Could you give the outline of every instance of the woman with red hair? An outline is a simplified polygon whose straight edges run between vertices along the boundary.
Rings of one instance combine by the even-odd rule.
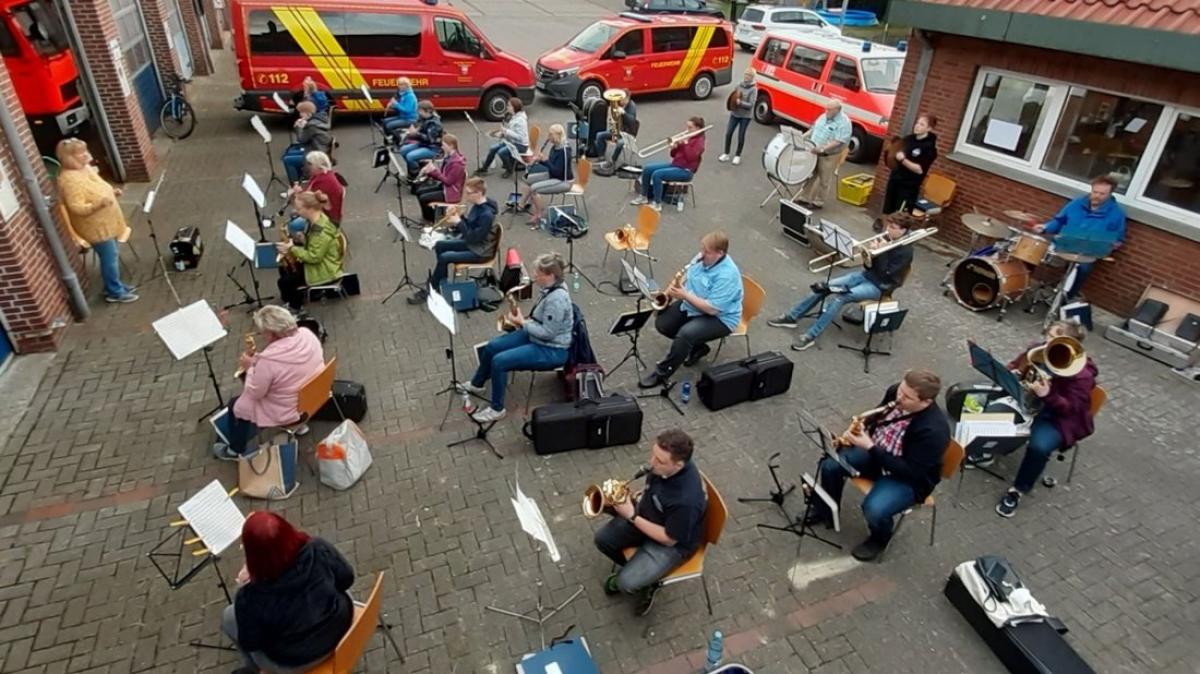
[[[243,526],[242,539],[246,562],[238,577],[239,588],[233,605],[225,608],[221,629],[237,644],[246,664],[233,674],[256,674],[261,671],[277,674],[305,672],[331,654],[352,624],[353,604],[347,592],[354,582],[354,569],[330,543],[297,530],[277,513],[256,510],[247,518]]]

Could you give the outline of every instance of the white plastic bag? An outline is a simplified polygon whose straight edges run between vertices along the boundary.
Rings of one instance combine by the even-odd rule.
[[[372,459],[365,437],[356,423],[350,420],[345,420],[318,444],[316,451],[318,461],[320,480],[324,484],[338,490],[344,490],[352,487],[371,465]]]

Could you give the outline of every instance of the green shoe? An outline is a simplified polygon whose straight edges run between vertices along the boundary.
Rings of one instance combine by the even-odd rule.
[[[619,593],[619,589],[617,581],[618,575],[617,573],[613,573],[605,580],[603,588],[606,595],[615,595]]]

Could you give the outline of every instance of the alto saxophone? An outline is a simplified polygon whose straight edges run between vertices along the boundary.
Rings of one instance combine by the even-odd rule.
[[[615,504],[621,504],[627,502],[631,496],[628,484],[642,477],[649,472],[649,468],[644,466],[629,480],[609,479],[598,485],[594,484],[588,486],[582,500],[582,509],[585,516],[590,519],[597,517]]]
[[[701,255],[697,255],[692,261],[687,264],[676,273],[667,287],[667,289],[674,287],[682,287],[689,269],[701,259]],[[670,298],[665,289],[655,293],[653,296],[652,308],[656,311],[660,311],[666,308],[670,302]]]
[[[853,416],[848,428],[842,435],[833,437],[833,444],[835,448],[842,448],[851,446],[852,442],[850,436],[863,432],[867,420],[879,415],[885,415],[895,407],[896,403],[894,401],[882,406],[865,411],[857,415]]]
[[[252,333],[246,333],[244,336],[244,342],[245,348],[244,353],[245,355],[254,356],[256,352],[256,343]],[[234,379],[240,379],[244,377],[246,373],[246,368],[239,366],[234,375]]]
[[[504,332],[512,332],[518,329],[517,324],[512,321],[512,317],[518,315],[518,307],[515,295],[524,289],[527,285],[518,285],[505,293],[504,297],[508,305],[506,310],[497,318],[497,330]]]

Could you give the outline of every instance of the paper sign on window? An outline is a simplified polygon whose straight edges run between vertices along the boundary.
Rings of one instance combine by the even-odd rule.
[[[990,119],[987,128],[983,144],[1014,152],[1017,147],[1023,129],[1021,125],[997,119]]]

